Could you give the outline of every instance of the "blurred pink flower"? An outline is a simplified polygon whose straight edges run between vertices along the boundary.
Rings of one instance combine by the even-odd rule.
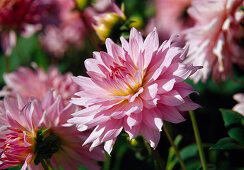
[[[0,160],[1,162],[0,169],[3,169],[23,164],[22,170],[28,168],[29,170],[34,169],[42,169],[40,164],[36,165],[41,159],[49,159],[41,156],[49,154],[51,158],[50,161],[53,168],[59,168],[61,164],[64,169],[78,169],[77,166],[80,165],[90,169],[99,169],[99,166],[92,161],[95,160],[104,161],[104,153],[101,147],[96,148],[94,152],[90,152],[88,147],[81,146],[80,142],[85,140],[88,136],[87,132],[80,132],[73,126],[68,127],[64,126],[67,120],[71,117],[71,113],[75,111],[75,106],[71,104],[64,106],[63,100],[59,97],[55,99],[52,92],[48,92],[42,101],[35,99],[27,99],[20,96],[16,98],[10,97],[6,97],[0,104],[0,117],[1,121],[0,123],[2,128],[0,132],[0,140],[1,150]],[[44,140],[49,144],[44,146],[47,147],[52,146],[50,149],[43,148]],[[51,136],[54,140],[47,140]],[[42,134],[39,132],[45,132]],[[40,146],[42,150],[40,151]]]
[[[56,15],[57,25],[56,23],[48,26],[47,27],[44,31],[44,32],[41,36],[41,41],[44,48],[50,53],[57,57],[59,57],[63,55],[68,49],[71,45],[78,49],[82,47],[83,41],[85,37],[85,27],[83,22],[80,16],[80,12],[78,10],[74,12],[75,5],[76,5],[74,0],[55,0],[56,7],[60,10],[59,11]]]
[[[239,103],[237,104],[233,107],[233,110],[239,113],[244,116],[244,94],[242,93],[238,93],[240,94],[236,94],[232,97]]]
[[[63,76],[54,66],[50,67],[48,73],[45,73],[42,69],[38,68],[34,70],[31,69],[26,67],[19,67],[16,72],[8,73],[4,74],[4,79],[6,83],[6,85],[5,89],[8,89],[1,91],[2,95],[14,95],[17,93],[27,97],[33,96],[39,99],[43,99],[43,98],[50,89],[54,89],[56,92],[56,96],[61,95],[63,99],[67,102],[68,102],[73,95],[80,90],[80,88],[77,84],[72,81],[71,76],[72,78],[72,73],[67,73]]]
[[[160,137],[160,132],[163,125],[163,120],[175,123],[181,122],[185,120],[181,113],[184,111],[193,110],[199,107],[199,105],[191,101],[188,95],[194,92],[194,89],[183,81],[201,67],[181,63],[186,57],[189,48],[183,43],[179,37],[175,36],[166,41],[159,47],[158,35],[156,29],[150,33],[144,41],[140,33],[139,34],[135,28],[131,28],[129,43],[121,36],[122,47],[118,46],[109,37],[106,41],[106,47],[108,52],[94,52],[94,58],[85,60],[85,64],[88,74],[91,78],[80,76],[74,78],[74,80],[83,90],[75,94],[80,98],[74,98],[70,101],[77,105],[86,107],[86,108],[73,114],[74,118],[67,121],[76,125],[79,131],[83,131],[95,127],[95,128],[83,145],[92,142],[91,149],[105,141],[105,150],[110,153],[117,137],[123,129],[128,133],[131,139],[141,133],[153,148],[157,147]]]
[[[15,46],[16,42],[16,38],[15,31],[19,31],[21,35],[25,37],[29,37],[35,32],[41,28],[41,25],[42,15],[45,15],[51,4],[51,0],[2,0],[0,3],[0,22],[1,42],[3,50],[8,57],[11,53],[12,49]]]
[[[244,62],[239,59],[244,57],[243,45],[241,45],[241,39],[243,36],[243,34],[239,34],[243,28],[240,23],[244,16],[243,12],[241,15],[240,11],[239,6],[244,3],[243,0],[204,0],[206,1],[198,0],[192,0],[192,7],[188,11],[190,16],[194,18],[196,22],[195,26],[186,30],[186,39],[190,42],[190,46],[189,57],[186,62],[188,63],[192,63],[196,65],[202,65],[204,68],[196,72],[192,77],[195,83],[201,80],[205,82],[212,71],[212,79],[217,82],[226,79],[231,72],[232,62],[233,60],[237,61],[241,61],[243,67]]]
[[[187,9],[191,6],[191,0],[176,0],[178,1],[172,0],[157,0],[155,1],[156,11],[156,15],[154,21],[157,28],[159,32],[160,39],[165,40],[169,38],[171,34],[177,34],[181,33],[182,30],[191,27],[194,23],[193,19],[190,18],[187,13]]]

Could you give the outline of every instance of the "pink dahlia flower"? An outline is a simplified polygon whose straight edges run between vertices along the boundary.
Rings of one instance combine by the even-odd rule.
[[[160,38],[164,40],[169,38],[171,34],[178,34],[183,30],[192,26],[193,26],[194,22],[192,18],[190,18],[187,12],[187,10],[191,5],[191,0],[176,0],[178,1],[172,0],[156,0],[155,4],[156,8],[155,24],[159,31]]]
[[[186,62],[188,63],[192,63],[196,65],[202,65],[204,68],[196,72],[191,78],[196,82],[200,81],[198,80],[206,81],[210,73],[212,72],[212,78],[216,81],[225,80],[231,72],[232,62],[233,60],[237,62],[244,58],[244,53],[243,46],[241,42],[243,35],[237,33],[243,32],[243,28],[240,23],[243,18],[244,18],[244,14],[240,12],[239,6],[244,4],[243,0],[204,0],[206,1],[198,0],[192,0],[192,6],[189,10],[189,15],[195,19],[196,24],[193,28],[189,28],[186,32],[186,39],[190,42],[190,46],[189,57]],[[238,63],[243,65],[243,61]]]
[[[77,10],[78,11],[73,11],[73,10],[76,6],[75,1],[73,0],[55,0],[56,8],[60,9],[59,10],[55,17],[57,24],[53,24],[48,26],[44,31],[44,32],[41,36],[41,41],[43,46],[48,52],[52,54],[56,57],[59,57],[63,55],[68,50],[71,45],[79,49],[82,45],[83,41],[85,37],[85,27],[83,21],[80,16],[80,12]]]
[[[47,9],[49,8],[51,4],[51,0],[1,0],[0,5],[0,23],[1,41],[2,47],[6,55],[9,56],[11,53],[13,47],[15,46],[16,42],[16,38],[15,31],[19,31],[21,35],[27,37],[31,36],[35,31],[40,29],[41,27],[40,23],[41,25],[42,16],[43,16],[47,13]]]
[[[42,69],[38,68],[34,70],[31,69],[26,67],[20,67],[14,72],[5,74],[4,79],[7,85],[6,85],[5,89],[8,89],[1,91],[2,95],[13,95],[17,93],[27,97],[32,96],[33,96],[39,99],[43,99],[43,98],[50,89],[54,89],[56,91],[56,95],[61,95],[63,99],[67,102],[68,102],[73,95],[80,90],[80,87],[73,82],[71,78],[72,77],[72,73],[66,73],[65,75],[61,75],[61,73],[54,67],[50,67],[48,73],[45,73]]]
[[[239,113],[244,116],[244,94],[242,93],[238,93],[240,94],[236,94],[232,97],[239,103],[237,104],[233,107],[233,110]]]
[[[69,127],[65,126],[67,119],[71,118],[71,113],[75,111],[75,106],[71,104],[65,106],[61,97],[55,99],[53,93],[49,91],[42,101],[35,99],[27,99],[20,96],[16,98],[10,97],[6,97],[0,104],[0,117],[1,121],[0,123],[1,127],[0,136],[0,148],[1,152],[0,157],[0,169],[3,169],[23,164],[21,170],[30,169],[42,169],[40,162],[43,161],[49,160],[53,168],[60,168],[61,165],[65,169],[78,169],[77,166],[82,165],[87,168],[92,169],[99,169],[99,166],[93,162],[93,160],[104,161],[104,154],[103,149],[98,147],[92,152],[89,151],[89,147],[81,146],[80,141],[84,141],[88,136],[87,132],[80,132],[73,126]]]
[[[83,131],[95,127],[95,128],[83,145],[92,142],[91,149],[105,141],[105,150],[110,153],[117,137],[123,129],[129,134],[130,139],[135,138],[140,132],[153,148],[157,147],[160,137],[160,132],[163,125],[163,120],[175,123],[183,122],[186,119],[182,116],[182,112],[197,109],[199,105],[191,101],[188,95],[194,91],[192,87],[183,81],[200,68],[191,64],[183,64],[182,62],[186,57],[189,47],[184,45],[179,37],[173,36],[159,47],[158,35],[156,29],[149,34],[144,41],[140,33],[139,34],[135,28],[131,28],[129,43],[121,36],[122,47],[119,46],[110,39],[106,39],[106,44],[107,52],[94,52],[94,58],[85,60],[85,64],[88,74],[91,78],[80,76],[73,79],[83,90],[75,94],[80,98],[74,98],[70,101],[77,105],[87,107],[73,114],[74,118],[67,121],[70,123],[76,124],[79,131]]]

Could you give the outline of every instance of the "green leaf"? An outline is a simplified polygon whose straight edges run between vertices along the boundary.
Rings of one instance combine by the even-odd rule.
[[[88,170],[88,169],[81,166],[78,166],[78,170]]]
[[[225,138],[220,139],[216,144],[209,148],[212,149],[224,150],[237,149],[244,149],[244,147],[238,144],[238,142],[233,139],[229,137],[225,137]]]
[[[196,156],[197,154],[198,156],[198,149],[196,144],[192,144],[190,145],[189,145],[185,147],[182,149],[181,148],[180,154],[183,160],[183,161]]]
[[[242,144],[244,144],[244,127],[242,123],[243,116],[238,113],[231,110],[225,109],[220,109],[220,110],[222,113],[223,118],[225,123],[225,127],[227,128],[229,136],[231,137]]]
[[[20,170],[22,166],[23,165],[19,165],[19,166],[8,168],[8,170]]]
[[[244,6],[240,6],[239,8],[243,11],[244,11]]]

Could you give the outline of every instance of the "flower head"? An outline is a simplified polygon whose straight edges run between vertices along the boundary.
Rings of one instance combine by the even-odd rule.
[[[0,159],[1,163],[0,168],[6,168],[15,166],[20,164],[24,164],[22,170],[27,169],[37,169],[41,167],[40,162],[49,159],[53,168],[57,168],[61,166],[65,169],[77,169],[77,165],[82,165],[90,169],[99,169],[99,166],[94,163],[93,160],[98,160],[102,161],[104,158],[102,148],[98,148],[93,152],[89,152],[89,148],[81,146],[80,142],[87,138],[87,132],[84,133],[77,131],[75,127],[71,126],[65,126],[66,122],[70,117],[72,112],[74,112],[76,107],[71,104],[65,106],[61,97],[54,98],[54,93],[49,91],[42,101],[35,99],[26,99],[20,96],[14,97],[6,97],[1,104],[0,116],[1,122],[0,140],[1,152]]]
[[[160,38],[164,40],[169,38],[171,34],[178,34],[183,30],[192,26],[194,23],[193,19],[188,16],[187,10],[191,5],[191,0],[179,0],[175,1],[169,0],[156,0],[156,12],[155,23],[159,31]]]
[[[41,28],[41,25],[42,17],[47,11],[47,10],[51,5],[51,1],[49,0],[4,0],[0,2],[0,24],[1,40],[3,49],[5,53],[9,56],[11,53],[12,48],[15,46],[16,42],[15,31],[19,31],[22,36],[28,37]]]
[[[78,130],[83,131],[90,128],[96,127],[83,145],[92,142],[91,149],[105,141],[105,151],[110,152],[117,137],[123,129],[128,133],[131,139],[141,133],[153,148],[157,147],[160,137],[160,133],[164,120],[175,123],[181,122],[185,120],[181,113],[185,111],[196,109],[200,106],[192,102],[187,96],[194,91],[191,86],[187,84],[183,81],[200,68],[189,64],[184,64],[181,62],[185,59],[189,46],[185,46],[180,37],[174,36],[159,47],[158,35],[156,29],[149,34],[144,41],[140,33],[139,34],[135,28],[131,28],[129,43],[121,36],[122,48],[109,39],[106,40],[106,44],[107,52],[94,52],[94,58],[85,60],[85,64],[88,74],[91,78],[80,76],[73,79],[83,90],[75,94],[80,98],[73,98],[71,102],[77,105],[86,107],[86,108],[73,114],[74,118],[70,119],[69,122],[77,125]]]
[[[198,80],[206,81],[210,73],[212,72],[212,76],[215,81],[225,80],[231,72],[232,62],[236,62],[243,66],[243,60],[242,62],[244,51],[243,46],[241,43],[241,39],[243,38],[243,34],[238,34],[243,32],[243,28],[240,23],[243,18],[244,18],[244,14],[240,12],[239,6],[244,3],[243,0],[208,0],[204,1],[198,0],[192,0],[192,6],[188,11],[190,16],[193,17],[196,22],[195,26],[185,31],[186,35],[186,38],[189,42],[191,47],[189,53],[189,57],[186,62],[191,63],[198,65],[202,65],[203,69],[199,70],[191,78],[196,82],[200,81]]]
[[[43,32],[40,37],[41,42],[45,50],[51,54],[56,57],[59,57],[63,55],[68,50],[70,46],[74,46],[77,49],[81,48],[83,44],[83,41],[85,37],[85,29],[84,23],[81,17],[80,18],[80,13],[77,9],[76,11],[72,10],[76,7],[76,5],[75,1],[71,0],[54,0],[56,7],[58,11],[53,17],[55,21],[54,24],[48,25]]]
[[[237,104],[233,107],[233,110],[239,113],[244,116],[244,94],[243,93],[240,93],[236,94],[232,97],[239,103]]]
[[[42,69],[38,68],[34,70],[24,67],[20,67],[14,72],[5,74],[4,79],[7,85],[7,88],[11,91],[3,91],[4,95],[13,94],[19,93],[20,94],[27,97],[32,96],[33,96],[39,99],[43,99],[43,98],[49,90],[49,89],[53,89],[56,90],[57,95],[61,95],[63,99],[68,101],[74,93],[80,90],[79,86],[74,83],[71,78],[73,74],[69,73],[64,74],[66,75],[61,75],[61,73],[54,67],[50,67],[48,73],[45,73]]]

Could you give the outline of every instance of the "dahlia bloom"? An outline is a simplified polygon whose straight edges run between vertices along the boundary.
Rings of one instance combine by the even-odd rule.
[[[196,65],[202,65],[204,68],[196,72],[192,77],[195,83],[201,80],[204,82],[206,81],[210,73],[212,72],[212,77],[214,81],[218,81],[225,80],[231,72],[232,62],[233,61],[244,66],[243,58],[244,54],[243,46],[240,40],[244,37],[243,33],[239,34],[237,33],[243,32],[243,28],[240,23],[244,16],[243,12],[240,12],[239,6],[244,4],[243,0],[208,0],[204,1],[200,0],[192,0],[192,7],[188,11],[190,16],[194,18],[196,25],[193,27],[185,31],[186,35],[186,39],[189,41],[190,45],[189,58],[185,61],[188,63],[192,63]]]
[[[43,46],[48,52],[52,54],[56,57],[59,57],[63,55],[68,50],[71,45],[75,47],[76,48],[81,48],[83,41],[85,37],[85,27],[83,21],[80,16],[80,12],[77,10],[78,11],[73,11],[73,10],[76,6],[75,1],[73,0],[55,0],[56,7],[57,9],[58,7],[59,11],[54,17],[56,21],[54,24],[50,24],[50,25],[46,27],[43,34],[40,36],[41,42]]]
[[[61,97],[55,99],[53,93],[49,92],[42,101],[35,99],[28,99],[18,96],[16,98],[10,97],[6,97],[0,104],[0,117],[1,121],[0,142],[0,148],[1,152],[0,157],[0,169],[3,169],[23,164],[21,170],[30,169],[42,169],[40,162],[49,159],[53,168],[60,168],[61,165],[65,169],[78,169],[77,166],[82,165],[87,168],[92,169],[99,169],[99,166],[94,163],[93,160],[97,160],[101,161],[104,160],[104,153],[101,147],[96,148],[95,152],[90,152],[88,147],[82,147],[79,141],[83,141],[89,134],[77,131],[73,125],[69,127],[65,126],[67,120],[75,110],[75,106],[71,104],[65,106]]]
[[[155,4],[156,8],[155,24],[159,31],[160,38],[164,40],[169,38],[171,34],[178,34],[183,30],[192,26],[193,26],[194,22],[188,15],[187,12],[187,7],[188,9],[191,5],[191,0],[176,0],[178,1],[170,0],[156,0]]]
[[[35,68],[35,70],[25,67],[20,67],[14,72],[5,74],[4,77],[6,84],[5,90],[1,91],[2,95],[13,95],[17,93],[27,97],[33,96],[41,100],[46,94],[50,89],[54,89],[56,91],[56,95],[61,95],[63,99],[67,102],[68,102],[71,97],[72,97],[74,93],[78,92],[80,90],[79,86],[74,83],[71,78],[72,77],[72,73],[66,73],[65,75],[61,75],[61,74],[54,66],[50,67],[48,73],[45,73],[42,69],[38,68]]]
[[[107,52],[94,52],[94,58],[85,60],[85,64],[88,74],[91,78],[80,76],[73,78],[76,83],[81,86],[82,90],[75,94],[80,98],[73,98],[70,102],[86,108],[73,114],[74,118],[67,121],[76,125],[79,131],[83,131],[95,127],[95,128],[83,145],[92,142],[91,149],[105,141],[105,150],[110,153],[117,137],[123,129],[129,134],[130,139],[134,138],[140,133],[149,143],[154,149],[157,145],[160,138],[160,132],[163,125],[163,120],[175,123],[183,122],[186,119],[181,115],[185,111],[193,110],[199,107],[199,105],[191,101],[188,95],[194,92],[193,88],[183,81],[200,68],[191,64],[183,64],[182,62],[186,57],[188,50],[188,46],[184,44],[179,36],[173,36],[159,47],[158,35],[156,29],[149,34],[144,41],[140,33],[135,28],[131,28],[129,43],[121,36],[122,47],[119,46],[110,39],[106,39],[106,44]]]
[[[244,94],[242,93],[238,93],[240,94],[236,94],[232,97],[239,103],[237,104],[233,107],[233,110],[239,113],[244,116]]]
[[[27,37],[31,36],[32,34],[41,28],[41,24],[42,16],[43,15],[47,13],[47,9],[49,8],[51,4],[51,0],[1,0],[0,5],[0,22],[1,42],[3,50],[8,57],[11,54],[12,50],[16,43],[16,35],[15,31],[19,31],[22,36]]]

